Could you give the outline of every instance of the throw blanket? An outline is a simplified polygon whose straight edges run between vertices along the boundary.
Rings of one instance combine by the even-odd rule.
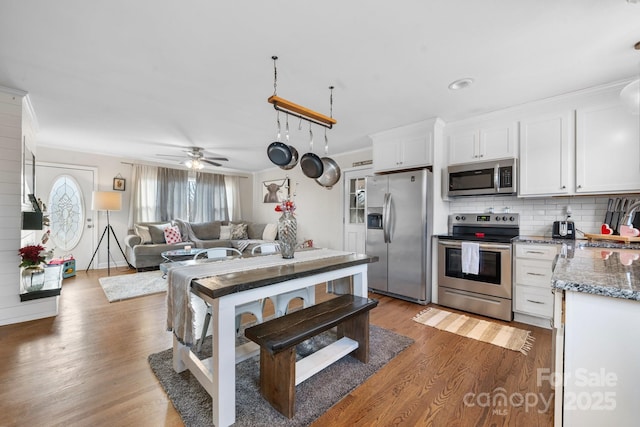
[[[191,303],[190,292],[191,283],[194,279],[198,279],[231,273],[291,264],[320,259],[348,255],[352,253],[327,249],[318,249],[296,252],[294,259],[283,259],[280,254],[269,255],[245,258],[237,258],[188,266],[171,268],[168,273],[167,306],[167,330],[172,331],[178,340],[182,343],[189,346],[193,345],[195,336],[194,323],[194,315]]]

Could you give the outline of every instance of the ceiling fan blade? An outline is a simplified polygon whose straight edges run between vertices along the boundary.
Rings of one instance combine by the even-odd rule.
[[[229,159],[224,157],[206,157],[202,159],[205,160],[210,160],[225,161],[229,161]]]
[[[201,161],[215,166],[222,166],[222,164],[208,160],[209,159],[201,159]]]

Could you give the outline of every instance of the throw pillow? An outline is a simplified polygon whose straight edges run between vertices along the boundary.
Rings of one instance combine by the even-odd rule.
[[[152,243],[152,239],[149,230],[148,226],[141,225],[135,224],[134,227],[135,234],[139,236],[141,239],[141,244],[145,244]]]
[[[156,224],[148,226],[151,238],[153,244],[158,244],[165,243],[164,230],[165,228],[170,226],[171,224],[167,223],[165,224]]]
[[[212,221],[210,222],[194,223],[190,223],[191,229],[195,237],[201,240],[212,240],[220,238],[220,233],[221,221]]]
[[[276,240],[277,234],[277,224],[272,224],[270,223],[265,226],[262,237],[263,240],[269,240],[273,241]]]
[[[165,240],[167,244],[171,244],[183,242],[182,241],[180,230],[178,226],[174,225],[172,226],[167,227],[163,230],[164,234]]]
[[[244,223],[240,224],[235,224],[232,226],[231,233],[231,239],[234,240],[248,239],[248,235],[247,228],[248,230],[248,225]]]
[[[231,230],[232,226],[227,225],[223,225],[220,229],[220,240],[230,240],[231,238]]]
[[[262,223],[248,223],[248,238],[250,239],[257,240],[262,239],[263,234],[266,224]]]

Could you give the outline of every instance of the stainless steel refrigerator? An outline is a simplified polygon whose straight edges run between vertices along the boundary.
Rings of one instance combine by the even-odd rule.
[[[366,177],[366,204],[367,218],[366,241],[366,254],[379,256],[379,261],[368,266],[368,286],[373,291],[425,304],[431,301],[430,283],[431,269],[430,253],[431,233],[427,214],[432,204],[432,196],[429,191],[432,175],[430,171],[425,169],[414,171]]]

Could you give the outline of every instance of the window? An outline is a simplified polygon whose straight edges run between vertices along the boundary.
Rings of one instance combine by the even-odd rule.
[[[350,180],[349,187],[349,223],[356,224],[360,224],[364,223],[365,197],[365,178],[355,178]]]
[[[85,217],[84,203],[79,185],[74,178],[68,175],[61,175],[54,181],[49,197],[50,226],[51,232],[51,239],[55,245],[63,251],[69,251],[75,247],[79,242],[84,229],[83,225]]]

